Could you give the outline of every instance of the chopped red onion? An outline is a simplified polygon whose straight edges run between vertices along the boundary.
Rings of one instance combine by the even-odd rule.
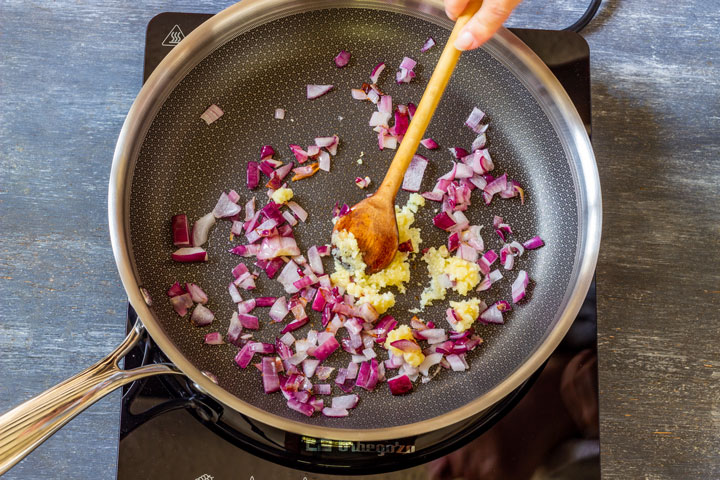
[[[202,289],[199,285],[192,283],[186,283],[185,285],[188,292],[191,296],[193,301],[196,303],[205,304],[208,302],[208,297],[206,293]]]
[[[437,142],[431,138],[427,138],[422,140],[419,143],[430,150],[434,150],[439,148],[439,146]]]
[[[256,297],[255,299],[257,308],[258,307],[270,307],[277,301],[277,297],[267,296],[263,297]]]
[[[426,52],[436,44],[433,38],[432,37],[428,37],[428,38],[424,44],[421,49],[421,52]]]
[[[463,163],[457,163],[455,171],[455,179],[459,179],[470,178],[474,175],[474,173],[471,167]]]
[[[378,112],[374,112],[377,113],[388,114],[386,121],[378,124],[387,125],[387,121],[388,121],[392,112],[392,97],[389,95],[382,95],[378,103]],[[371,119],[370,126],[375,126]]]
[[[207,241],[210,228],[216,224],[216,216],[211,212],[198,219],[193,226],[192,233],[193,245],[196,247],[200,247]]]
[[[246,314],[252,312],[256,306],[256,300],[253,298],[248,299],[248,300],[238,303],[237,308],[237,312],[240,314]]]
[[[344,50],[342,50],[334,59],[335,65],[339,68],[345,67],[349,62],[351,55],[350,53]]]
[[[237,365],[242,368],[246,368],[250,363],[254,355],[254,351],[251,349],[253,342],[247,342],[240,350],[236,356],[234,360]]]
[[[179,282],[176,282],[168,289],[167,294],[169,297],[173,297],[187,293],[185,289],[181,286]]]
[[[444,329],[438,328],[428,328],[423,330],[415,332],[415,336],[427,341],[430,345],[434,344],[441,343],[447,340],[447,335]]]
[[[264,237],[257,255],[257,259],[269,259],[282,256],[291,256],[300,255],[300,251],[294,238],[276,236],[278,237]]]
[[[313,246],[308,249],[308,261],[311,268],[315,274],[320,275],[324,274],[324,270],[321,257],[318,250],[318,246]]]
[[[433,224],[437,227],[447,231],[456,226],[456,221],[446,212],[441,212],[433,218]]]
[[[383,112],[377,111],[373,112],[369,121],[369,126],[375,127],[380,126],[388,127],[389,122],[393,115],[389,112],[385,113]]]
[[[373,104],[377,104],[380,100],[381,96],[376,90],[370,90],[367,94],[368,100],[372,102]]]
[[[348,379],[356,379],[359,369],[359,364],[352,361],[351,361],[346,369],[347,370],[346,377]],[[344,407],[347,408],[353,408],[351,407]]]
[[[404,57],[399,67],[399,70],[396,75],[396,79],[397,83],[409,83],[415,76],[413,70],[416,64],[414,60],[408,57]]]
[[[213,332],[205,335],[204,339],[204,343],[212,345],[217,345],[224,344],[224,342],[222,338],[222,335],[218,332]]]
[[[193,247],[189,248],[181,248],[172,253],[172,260],[179,262],[192,262],[207,261],[207,253],[204,249],[197,247]]]
[[[264,160],[267,159],[275,154],[275,152],[274,148],[270,145],[263,145],[261,148],[260,156],[260,160]]]
[[[318,161],[318,165],[319,169],[328,172],[330,171],[331,161],[330,154],[323,150],[319,152]]]
[[[247,167],[246,182],[248,189],[255,189],[259,182],[259,166],[257,162],[253,161],[248,161]]]
[[[523,246],[519,242],[515,241],[508,243],[508,245],[509,249],[512,254],[518,256],[522,256],[525,250]]]
[[[355,179],[355,183],[360,189],[364,189],[368,186],[370,185],[371,181],[370,177],[366,176],[365,178],[360,177],[356,177]]]
[[[326,291],[323,287],[317,290],[311,306],[313,310],[321,312],[324,311],[327,302],[325,294]]]
[[[466,243],[479,252],[484,251],[484,242],[480,233],[482,226],[473,225],[466,230],[461,233],[461,240]]]
[[[424,173],[428,163],[428,161],[425,157],[416,154],[413,157],[403,179],[402,190],[413,192],[418,192],[422,183]]]
[[[191,241],[189,231],[187,215],[183,214],[179,214],[172,217],[173,244],[178,247],[191,247]]]
[[[280,389],[280,382],[275,359],[270,357],[262,357],[262,375],[264,391],[267,394],[275,392]]]
[[[374,358],[377,356],[373,348],[369,347],[364,349],[361,351],[366,359]]]
[[[249,257],[257,255],[260,249],[260,245],[239,245],[229,250],[229,254],[230,253],[244,257]]]
[[[323,361],[329,357],[332,353],[340,347],[340,345],[337,341],[334,336],[329,338],[314,350],[313,354],[318,360]]]
[[[230,217],[236,215],[242,211],[242,207],[231,201],[229,196],[224,191],[218,200],[218,201],[212,212],[216,218],[223,218]]]
[[[276,108],[275,111],[274,118],[277,119],[281,120],[285,118],[285,110],[282,108]]]
[[[184,293],[186,294],[177,295],[170,298],[171,304],[178,315],[182,317],[186,315],[188,308],[192,307],[193,303],[192,299],[189,293]]]
[[[523,243],[523,247],[528,250],[531,250],[539,248],[545,245],[544,244],[543,240],[538,236],[536,236],[532,238]]]
[[[307,358],[302,362],[303,373],[307,378],[311,378],[314,374],[317,368],[320,363],[320,360]]]
[[[231,317],[230,322],[227,333],[227,338],[228,342],[235,345],[239,345],[240,339],[242,332],[242,325],[239,320],[237,312],[233,312]]]
[[[360,89],[351,89],[351,94],[354,100],[368,100],[368,98],[367,94],[364,90]]]
[[[452,147],[448,149],[455,159],[462,159],[470,154],[464,149],[460,147]]]
[[[475,291],[485,291],[489,289],[492,284],[498,281],[503,278],[502,274],[499,269],[495,269],[484,277],[482,281],[478,285]]]
[[[313,392],[317,395],[330,395],[332,391],[332,388],[331,384],[314,384],[313,387]]]
[[[427,376],[429,373],[429,369],[433,366],[437,364],[441,361],[443,357],[443,353],[431,353],[433,354],[426,355],[424,360],[418,367],[419,372],[423,375]]]
[[[355,408],[359,400],[359,396],[356,394],[351,394],[347,395],[339,396],[332,398],[332,407],[340,409],[351,409]]]
[[[316,412],[320,412],[323,410],[324,406],[324,401],[321,399],[316,398],[314,395],[309,398],[308,404],[309,404],[314,407],[314,411]]]
[[[208,125],[214,122],[221,117],[224,113],[222,109],[213,103],[200,117],[204,122]]]
[[[316,145],[309,145],[306,150],[307,156],[309,157],[313,157],[317,156],[320,152],[320,147]]]
[[[293,171],[296,174],[292,177],[292,181],[296,181],[313,176],[319,169],[319,164],[320,163],[316,162],[302,167],[294,168]]]
[[[466,371],[466,365],[460,355],[454,354],[450,354],[445,357],[450,365],[453,371]]]
[[[507,302],[500,301],[493,304],[480,314],[479,318],[482,323],[491,324],[503,324],[504,322],[502,315],[502,311],[505,311],[506,309]]]
[[[311,100],[319,97],[326,94],[331,91],[334,87],[334,85],[322,85],[308,84],[307,87],[307,99]]]
[[[243,275],[247,274],[249,271],[246,265],[242,263],[239,263],[232,271],[231,273],[235,279],[239,278]]]
[[[314,140],[316,146],[319,147],[326,147],[326,148],[337,144],[338,142],[338,137],[336,136],[327,136],[325,137],[316,137]]]
[[[420,346],[412,340],[405,339],[402,339],[391,342],[391,346],[400,350],[406,353],[417,352],[421,351]]]
[[[333,140],[330,144],[325,147],[330,154],[330,155],[334,156],[337,154],[337,150],[339,145],[339,137],[335,134],[332,136]]]
[[[399,375],[392,378],[388,379],[388,385],[390,389],[392,395],[402,395],[408,393],[412,391],[413,387],[412,383],[407,375]]]
[[[490,204],[494,195],[501,192],[506,188],[507,184],[507,175],[503,173],[503,175],[493,180],[487,184],[483,190],[483,198],[486,204]]]
[[[219,382],[217,376],[212,373],[204,370],[200,372],[218,386],[219,384]]]
[[[240,196],[235,190],[231,189],[228,193],[228,198],[232,203],[236,203],[239,201],[240,197]]]
[[[253,330],[257,330],[259,328],[259,324],[258,317],[244,313],[238,315],[241,325],[245,328]]]
[[[190,321],[196,326],[205,326],[211,324],[214,318],[214,314],[207,308],[203,304],[198,304],[194,309],[191,316]]]
[[[323,366],[322,365],[316,368],[316,375],[319,380],[325,380],[329,378],[329,377],[335,369],[333,367]]]
[[[287,205],[293,212],[302,222],[306,221],[308,217],[308,213],[298,204],[294,201],[289,201]]]
[[[288,407],[292,409],[309,417],[311,417],[315,411],[314,407],[306,403],[302,403],[294,399],[289,399],[287,402]]]
[[[300,320],[295,320],[292,322],[286,325],[281,332],[281,334],[282,334],[296,330],[300,328],[308,322],[308,318],[306,317]]]
[[[294,226],[298,224],[298,221],[294,215],[289,211],[285,211],[281,213],[283,217],[290,225],[290,226]]]
[[[290,346],[295,342],[295,338],[292,334],[288,332],[278,339],[283,343],[289,347]]]
[[[370,79],[373,84],[377,84],[378,82],[379,77],[386,66],[384,62],[381,62],[376,65],[373,69],[370,76]]]
[[[378,133],[378,139],[379,149],[382,150],[386,148],[393,149],[397,149],[397,138],[393,136],[387,135],[383,132]]]
[[[379,379],[378,360],[374,358],[369,361],[361,364],[358,374],[356,385],[369,391],[373,391]]]
[[[526,288],[529,282],[529,278],[525,270],[520,270],[516,279],[512,285],[512,299],[513,303],[517,303],[525,297],[526,293]]]
[[[431,192],[426,192],[422,194],[423,197],[427,199],[432,201],[441,202],[443,198],[444,194],[444,192],[440,191],[433,191]]]
[[[480,123],[486,114],[475,106],[464,124],[477,133],[477,129],[481,128]]]
[[[345,417],[349,415],[349,413],[346,409],[334,408],[332,408],[326,407],[322,409],[322,414],[328,417],[333,418]]]
[[[490,272],[490,267],[498,258],[497,253],[493,250],[488,250],[480,259],[478,262],[481,272],[486,275]]]
[[[398,368],[403,365],[404,360],[402,356],[398,356],[390,354],[389,358],[384,363],[385,367],[389,369],[394,369]]]
[[[249,272],[247,272],[236,279],[234,282],[235,285],[246,290],[251,290],[256,288],[255,281],[255,276]]]

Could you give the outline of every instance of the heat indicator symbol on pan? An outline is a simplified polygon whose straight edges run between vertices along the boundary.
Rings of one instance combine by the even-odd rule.
[[[167,35],[161,44],[164,46],[173,47],[186,37],[180,28],[179,25],[175,25]]]

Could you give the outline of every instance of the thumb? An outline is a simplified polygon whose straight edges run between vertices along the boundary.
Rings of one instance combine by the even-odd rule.
[[[481,7],[464,28],[458,37],[455,43],[455,47],[460,50],[470,50],[478,47],[491,38],[507,19],[510,15],[513,9],[519,4],[521,0],[485,0]]]

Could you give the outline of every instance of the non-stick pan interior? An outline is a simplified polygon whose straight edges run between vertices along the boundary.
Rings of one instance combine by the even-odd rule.
[[[250,193],[245,186],[246,161],[259,159],[260,145],[272,144],[283,162],[292,160],[287,144],[310,145],[315,137],[337,133],[342,141],[331,171],[291,184],[298,202],[310,212],[309,222],[294,229],[301,249],[329,242],[331,209],[336,202],[354,204],[369,193],[354,186],[355,176],[369,176],[376,187],[393,157],[394,150],[378,151],[376,135],[367,124],[374,105],[352,100],[349,91],[367,81],[373,65],[383,60],[388,67],[378,83],[397,103],[418,102],[442,47],[421,54],[420,48],[430,35],[442,46],[450,32],[434,24],[407,15],[367,9],[328,9],[292,15],[255,28],[225,44],[194,68],[169,96],[148,131],[135,167],[130,204],[131,240],[139,278],[154,300],[153,309],[167,335],[197,368],[215,373],[224,389],[251,404],[284,418],[330,427],[360,429],[391,427],[422,421],[459,408],[493,388],[521,365],[541,342],[558,317],[571,275],[578,245],[578,202],[570,166],[556,131],[532,95],[509,70],[483,50],[464,54],[427,133],[441,145],[440,150],[419,152],[430,159],[422,190],[431,190],[437,177],[451,168],[450,146],[469,147],[475,135],[462,124],[474,105],[486,111],[490,122],[489,147],[498,172],[506,172],[526,188],[526,201],[495,199],[488,208],[476,193],[467,214],[473,224],[482,225],[486,247],[498,250],[502,244],[492,229],[493,215],[501,215],[513,228],[513,238],[522,241],[539,234],[546,242],[545,248],[524,254],[502,281],[487,292],[476,294],[488,303],[510,298],[510,286],[519,268],[527,270],[532,280],[528,300],[514,309],[503,326],[476,326],[485,343],[468,357],[469,372],[443,371],[427,384],[417,386],[413,394],[394,398],[384,384],[374,392],[359,391],[361,402],[348,418],[306,417],[287,408],[282,394],[264,395],[259,371],[253,367],[241,371],[232,361],[238,349],[232,345],[204,346],[203,335],[214,330],[225,334],[234,306],[227,292],[232,268],[241,260],[253,269],[252,261],[228,254],[227,250],[245,239],[230,240],[230,222],[220,220],[210,234],[207,264],[172,263],[171,216],[185,212],[192,222],[212,210],[221,191],[238,190],[242,204],[253,194],[262,206],[266,200],[264,187]],[[199,283],[208,294],[216,319],[210,327],[196,328],[173,312],[164,292],[174,281]],[[406,295],[397,295],[397,305],[388,312],[406,324],[428,279],[425,263],[417,256],[412,263],[412,279]],[[439,204],[430,202],[419,212],[417,225],[422,228],[422,248],[445,244],[447,235],[431,225]],[[396,85],[393,76],[404,55],[418,60],[417,77],[411,84]],[[262,323],[255,339],[273,342],[283,325],[269,322],[266,309],[257,309]],[[244,296],[283,295],[280,285],[261,275],[257,281],[258,289]],[[446,302],[438,302],[419,316],[447,328],[445,317]],[[334,84],[336,89],[317,100],[306,100],[306,84]],[[215,102],[226,114],[209,127],[200,120],[200,113]],[[349,66],[337,69],[332,59],[342,48],[353,53]],[[299,339],[311,328],[320,329],[319,317],[312,312],[310,324],[297,332]],[[328,361],[331,366],[346,366],[349,356],[343,353]],[[273,119],[274,108],[287,109],[285,120]],[[403,205],[409,195],[401,191],[396,202]],[[325,257],[325,270],[333,270],[330,260]],[[449,299],[460,299],[453,291]]]

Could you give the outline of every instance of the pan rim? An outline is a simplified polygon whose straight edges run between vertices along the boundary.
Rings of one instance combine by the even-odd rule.
[[[563,312],[544,339],[521,365],[491,390],[468,404],[435,417],[414,423],[386,428],[364,429],[331,428],[312,425],[269,413],[246,402],[215,384],[190,362],[165,333],[144,299],[136,272],[130,237],[129,218],[130,196],[134,164],[148,128],[160,107],[177,83],[208,54],[240,33],[277,18],[305,11],[328,8],[374,8],[415,16],[447,28],[453,24],[444,17],[444,10],[440,1],[326,0],[303,1],[295,0],[246,0],[224,10],[201,25],[167,55],[142,88],[128,113],[119,136],[113,159],[108,194],[109,227],[113,252],[120,276],[130,302],[153,339],[172,362],[202,390],[227,406],[271,426],[297,434],[337,440],[374,441],[413,436],[460,422],[489,408],[515,389],[535,371],[556,348],[573,322],[591,283],[599,251],[601,228],[601,202],[599,177],[590,141],[577,111],[559,82],[541,60],[521,41],[504,27],[485,47],[499,61],[512,70],[541,105],[540,96],[557,109],[556,116],[548,116],[556,130],[561,126],[565,136],[558,133],[568,158],[574,159],[572,170],[578,198],[578,221],[579,237],[572,276],[575,285],[569,284],[563,302]],[[532,83],[516,73],[520,67],[531,74]],[[511,66],[497,57],[501,54],[510,55],[515,63]]]

